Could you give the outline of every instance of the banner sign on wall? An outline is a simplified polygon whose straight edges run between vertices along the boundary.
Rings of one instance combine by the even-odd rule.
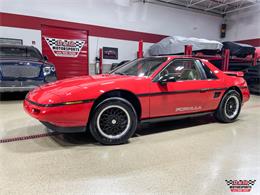
[[[77,57],[79,54],[85,43],[86,42],[82,40],[78,40],[62,39],[45,37],[45,39],[49,46],[55,56],[60,57]]]
[[[118,48],[107,47],[103,47],[103,59],[118,59]]]

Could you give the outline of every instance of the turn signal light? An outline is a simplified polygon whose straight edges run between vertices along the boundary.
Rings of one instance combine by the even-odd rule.
[[[77,104],[84,103],[84,101],[74,101],[72,102],[66,102],[63,104],[68,105]]]

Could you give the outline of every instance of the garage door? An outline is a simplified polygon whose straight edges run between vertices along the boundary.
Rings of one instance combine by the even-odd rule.
[[[64,28],[49,26],[42,26],[42,45],[43,55],[47,56],[50,62],[51,62],[55,65],[58,79],[63,79],[77,76],[88,75],[88,35],[87,31],[81,30]]]

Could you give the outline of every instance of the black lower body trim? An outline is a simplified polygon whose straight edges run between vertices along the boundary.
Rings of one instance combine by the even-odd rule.
[[[34,105],[41,107],[50,107],[65,106],[73,105],[77,104],[88,103],[95,101],[95,99],[91,99],[81,100],[66,102],[61,103],[49,104],[40,104],[32,101],[27,98],[25,98],[25,100]]]
[[[215,111],[212,111],[208,112],[202,112],[198,113],[186,114],[179,115],[169,116],[160,117],[145,119],[141,120],[141,123],[148,123],[159,122],[172,120],[176,120],[192,117],[197,117],[207,115],[213,114],[214,112]]]
[[[41,123],[47,127],[47,128],[56,132],[63,133],[73,133],[84,132],[86,131],[86,127],[85,126],[79,127],[64,127],[56,126],[50,123],[46,122],[40,121]]]
[[[241,89],[245,89],[249,87],[247,86],[238,87]]]
[[[181,90],[175,91],[159,92],[149,93],[141,94],[137,94],[138,97],[155,96],[162,95],[172,95],[177,94],[192,93],[198,93],[210,91],[220,91],[228,89],[226,88],[201,88],[203,89],[193,90]]]

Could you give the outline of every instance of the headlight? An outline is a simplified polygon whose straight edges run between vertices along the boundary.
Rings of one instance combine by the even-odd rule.
[[[46,76],[50,75],[50,74],[55,72],[55,67],[53,66],[45,66],[47,67],[43,67],[43,72],[45,77]]]
[[[43,70],[44,76],[46,76],[50,74],[51,72],[51,67],[44,67]]]

